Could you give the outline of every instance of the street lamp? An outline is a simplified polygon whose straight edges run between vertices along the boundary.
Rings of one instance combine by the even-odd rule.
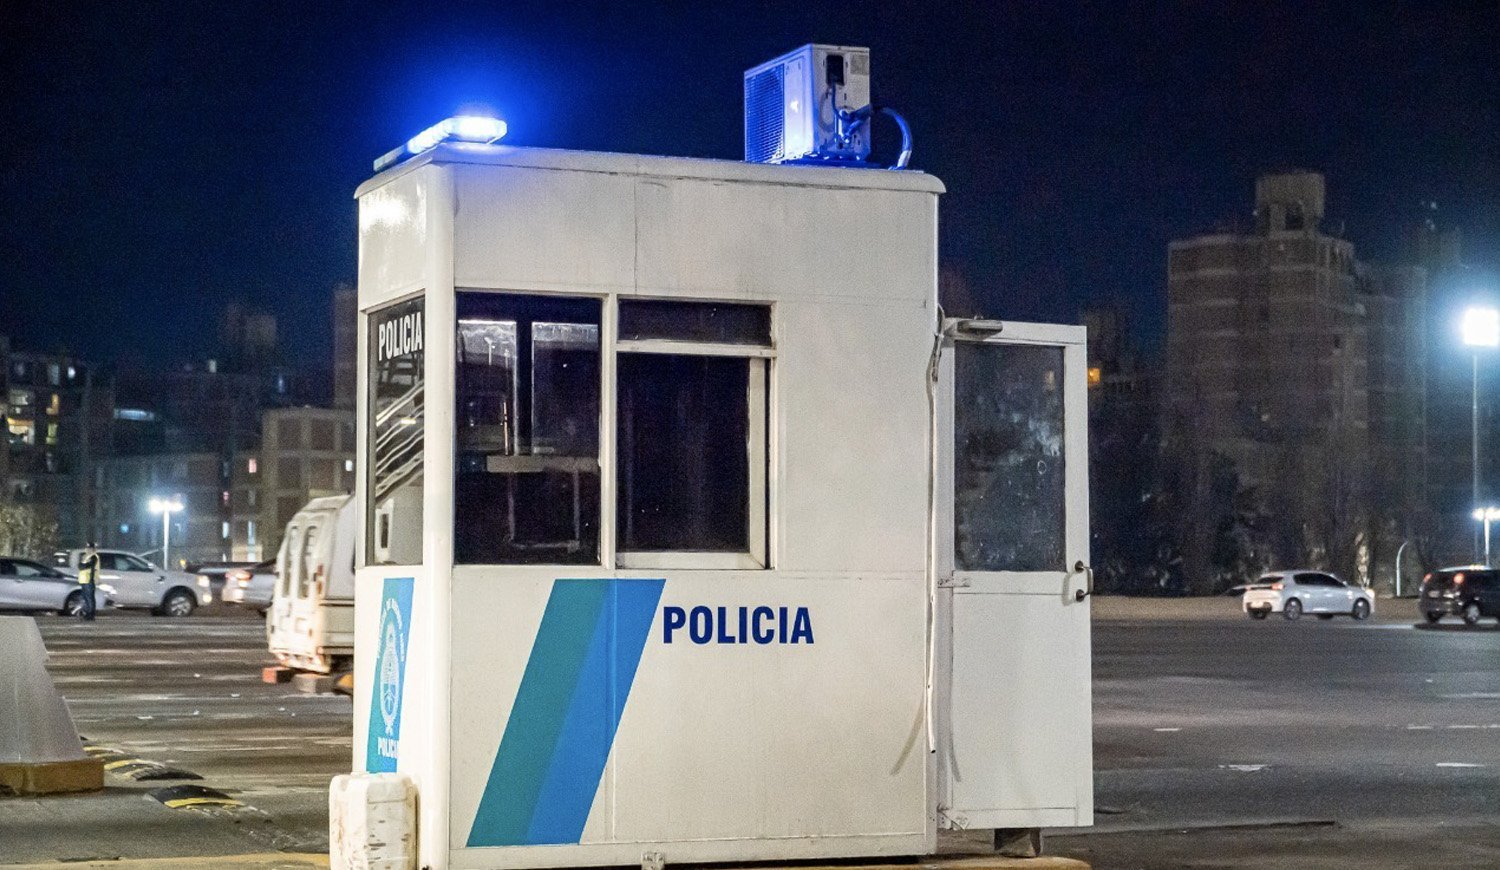
[[[1462,342],[1473,350],[1473,373],[1472,384],[1471,425],[1472,502],[1477,515],[1480,511],[1479,420],[1479,354],[1482,349],[1500,348],[1500,309],[1486,306],[1472,306],[1465,310],[1461,324]],[[1488,564],[1488,547],[1486,543],[1486,564]]]
[[[169,554],[170,528],[170,520],[171,514],[182,511],[185,507],[179,497],[175,497],[169,498],[151,498],[147,505],[152,513],[161,513],[163,521],[163,550],[162,559],[164,568],[171,569]]]
[[[1483,508],[1476,508],[1472,515],[1475,520],[1483,522],[1484,548],[1484,565],[1489,567],[1490,561],[1491,522],[1500,520],[1500,507],[1491,506]]]

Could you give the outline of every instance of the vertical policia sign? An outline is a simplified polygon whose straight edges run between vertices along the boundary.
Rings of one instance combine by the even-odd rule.
[[[403,697],[406,669],[414,578],[385,578],[381,602],[378,636],[378,649],[372,681],[371,706],[367,738],[366,771],[374,773],[397,771]]]

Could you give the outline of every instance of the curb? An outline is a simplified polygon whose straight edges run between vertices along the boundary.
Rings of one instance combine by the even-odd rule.
[[[64,867],[73,870],[109,870],[113,868],[178,868],[182,870],[211,870],[223,867],[263,868],[263,870],[309,870],[329,867],[328,855],[308,853],[257,853],[252,854],[166,858],[108,859],[81,861],[60,861],[24,864],[0,864],[5,870],[57,870]]]
[[[261,868],[265,870],[307,870],[330,867],[328,855],[305,853],[260,853],[239,855],[83,861],[63,861],[27,864],[0,864],[5,870],[57,870],[64,867],[73,870],[110,870],[114,868],[179,868],[183,870],[207,870],[223,867]],[[861,864],[857,865],[791,864],[787,865],[757,864],[763,870],[775,870],[778,866],[799,870],[1090,870],[1090,864],[1080,860],[1053,856],[1042,856],[1034,858],[1009,858],[994,856],[978,857],[928,858],[909,863]]]
[[[1042,856],[1031,858],[1009,858],[1001,856],[961,857],[927,857],[908,863],[854,864],[827,865],[823,864],[755,864],[756,870],[777,870],[782,867],[791,870],[1090,870],[1091,865],[1081,860],[1055,856]]]

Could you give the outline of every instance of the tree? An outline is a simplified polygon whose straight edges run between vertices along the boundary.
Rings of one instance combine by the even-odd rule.
[[[50,512],[36,505],[0,499],[0,553],[33,558],[43,558],[56,548],[58,536],[58,524]]]

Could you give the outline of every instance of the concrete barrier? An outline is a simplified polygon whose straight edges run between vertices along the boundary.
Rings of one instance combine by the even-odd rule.
[[[71,716],[46,669],[46,650],[33,617],[0,615],[0,792],[39,794],[101,790],[103,786],[103,763],[85,753]]]

